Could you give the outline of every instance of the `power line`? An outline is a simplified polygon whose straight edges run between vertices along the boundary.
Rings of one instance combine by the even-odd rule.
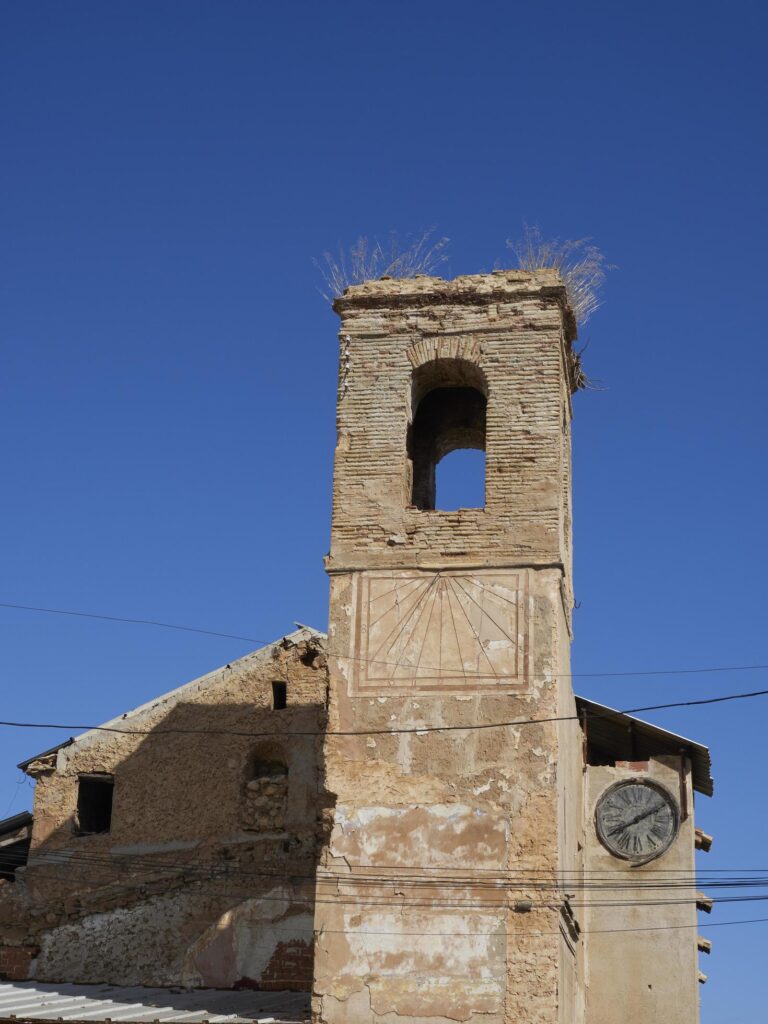
[[[407,897],[401,894],[384,893],[359,896],[348,893],[332,896],[313,892],[294,894],[295,902],[316,905],[362,907],[381,907],[402,912],[410,909],[427,910],[510,910],[517,900],[508,898],[499,900],[451,897],[433,898],[426,896]],[[196,878],[187,871],[165,879],[166,885],[176,882],[187,887],[216,886],[227,891],[246,892],[264,902],[285,902],[285,895],[271,895],[231,874],[210,875]],[[693,907],[697,902],[695,895],[687,898],[666,899],[582,900],[567,899],[569,906],[575,909],[586,910],[606,908],[644,908]],[[103,887],[115,895],[130,895],[143,889],[150,881],[145,877],[130,886],[110,887],[113,883],[103,882]],[[717,897],[712,901],[716,904],[727,903],[768,902],[768,894],[760,895]],[[83,880],[64,877],[55,872],[36,871],[34,878],[46,878],[61,884],[72,886],[83,886]],[[557,911],[563,906],[563,901],[539,900],[532,903],[534,908]],[[281,881],[280,876],[275,876],[275,882]],[[163,894],[155,893],[145,898]]]
[[[54,849],[36,854],[31,858],[25,853],[7,850],[1,858],[7,863],[25,864],[34,869],[46,865],[68,867],[80,865],[105,867],[123,874],[143,870],[214,872],[245,877],[289,881],[341,880],[358,884],[383,884],[414,885],[419,887],[508,888],[529,887],[575,889],[688,889],[700,886],[711,888],[768,888],[768,869],[696,869],[692,872],[680,869],[673,871],[645,866],[642,875],[631,882],[627,881],[626,869],[603,869],[593,872],[578,869],[537,871],[522,864],[518,869],[500,870],[489,868],[471,868],[471,874],[460,874],[461,868],[426,865],[370,865],[349,863],[349,872],[341,875],[320,869],[306,874],[306,863],[312,856],[312,852],[298,858],[296,870],[280,871],[253,871],[229,862],[208,862],[160,860],[157,855],[113,854]],[[420,878],[418,872],[451,871],[450,875],[425,875]],[[621,876],[625,881],[617,884],[610,875]],[[706,876],[727,874],[725,878]]]
[[[201,729],[186,729],[175,727],[160,729],[125,729],[114,726],[102,725],[8,721],[0,719],[0,727],[27,729],[54,729],[68,731],[92,731],[154,737],[175,734],[179,735],[232,736],[247,738],[300,738],[328,736],[345,737],[475,731],[491,729],[594,719],[610,720],[611,715],[586,711],[576,715],[556,716],[466,724],[433,726],[429,725],[363,730],[298,730],[282,732],[273,728],[266,731],[233,730],[209,728]],[[614,713],[629,715],[651,711],[701,706],[768,696],[767,689],[742,693],[722,695],[714,697],[629,708]]]
[[[697,872],[680,879],[661,880],[639,877],[634,881],[617,882],[600,873],[574,872],[577,877],[568,877],[568,873],[555,871],[536,874],[520,871],[499,872],[489,878],[455,874],[438,878],[399,874],[400,867],[377,867],[375,873],[357,874],[369,866],[351,864],[351,871],[342,875],[322,869],[307,872],[306,860],[301,861],[295,870],[275,871],[255,870],[225,862],[201,864],[194,861],[160,861],[148,855],[131,856],[128,865],[120,862],[125,858],[103,854],[53,850],[28,860],[24,854],[8,852],[5,857],[6,862],[23,862],[39,876],[38,868],[46,866],[69,868],[76,866],[104,868],[117,875],[158,872],[204,876],[203,879],[223,881],[237,877],[292,884],[343,881],[348,884],[379,887],[393,884],[402,887],[443,890],[453,888],[479,890],[520,889],[601,891],[610,892],[649,890],[671,890],[688,891],[704,885],[709,889],[768,889],[768,875],[751,878],[701,879]]]
[[[3,608],[137,625],[145,625],[253,643],[268,646],[280,640],[268,640],[150,619],[117,616],[66,609],[33,606],[8,602],[0,602],[0,608]],[[550,673],[551,678],[614,678],[702,674],[768,670],[768,662],[742,665],[707,666],[690,668],[554,673]],[[373,658],[356,657],[346,653],[328,652],[332,656],[340,659],[400,667],[404,667],[402,663]],[[455,673],[455,678],[461,679],[479,676],[486,678],[491,672],[481,673]],[[420,666],[423,670],[437,671],[439,666]],[[504,675],[498,675],[499,680],[508,677]]]
[[[320,870],[308,874],[304,864],[297,870],[280,872],[270,871],[253,871],[239,865],[212,862],[206,863],[154,860],[148,856],[131,857],[129,864],[120,863],[121,857],[64,851],[37,854],[30,860],[25,853],[8,851],[2,858],[7,863],[25,864],[36,871],[40,866],[70,866],[103,867],[117,874],[145,871],[203,873],[208,876],[265,879],[290,882],[343,881],[349,884],[375,886],[394,884],[424,889],[512,889],[535,888],[543,890],[571,890],[615,892],[625,890],[691,890],[703,885],[710,889],[768,889],[768,875],[740,878],[733,876],[723,879],[705,879],[695,872],[681,878],[659,879],[639,877],[632,883],[617,869],[625,881],[618,882],[602,873],[552,871],[535,874],[522,870],[496,873],[479,877],[455,874],[445,877],[402,875],[399,868],[375,867],[376,873],[355,873],[366,870],[367,866],[351,865],[352,871],[341,875]]]
[[[0,602],[0,607],[18,610],[83,618],[129,624],[145,625],[218,637],[266,645],[272,642],[255,638],[188,626],[141,618],[132,618],[64,609],[25,605],[7,602]]]
[[[348,893],[339,896],[319,895],[314,891],[294,895],[297,901],[315,904],[432,909],[509,909],[516,901],[508,899],[495,900],[447,895],[441,898],[422,896],[407,897],[402,894],[378,893],[359,895]],[[245,891],[266,901],[284,901],[285,896],[269,896],[251,881],[248,873],[227,872],[205,873],[202,866],[196,870],[189,864],[182,871],[168,866],[165,870],[155,868],[155,874],[169,876],[164,879],[167,884],[178,883],[187,886],[217,886]],[[593,900],[587,902],[571,901],[571,906],[582,908],[627,906],[640,907],[690,906],[696,902],[695,897],[671,899]],[[33,877],[37,879],[46,878],[65,885],[82,886],[85,882],[93,889],[92,879],[66,877],[55,871],[36,870]],[[145,873],[130,886],[115,887],[115,881],[104,881],[99,887],[118,893],[138,892],[151,881]],[[767,896],[718,897],[715,902],[748,902],[768,900]],[[285,876],[269,875],[259,877],[274,883],[286,883],[297,889],[298,883]],[[540,900],[533,905],[544,909],[558,909],[560,902]],[[339,881],[335,876],[315,879],[300,875],[313,883]],[[376,882],[378,886],[398,884],[394,879],[387,882]],[[83,865],[89,868],[100,865]],[[345,883],[351,881],[344,876]],[[127,873],[121,873],[124,880]]]
[[[383,906],[394,912],[406,913],[409,909],[428,910],[476,909],[481,910],[510,909],[513,903],[495,904],[491,902],[450,904],[432,902],[408,903],[388,897],[384,901],[363,900],[350,897],[325,899],[311,895],[296,897],[296,902],[317,905]],[[313,937],[324,934],[345,934],[353,936],[387,935],[405,938],[410,936],[485,937],[523,937],[547,934],[560,934],[560,930],[509,930],[502,932],[397,932],[320,929],[314,931]],[[600,933],[644,932],[694,929],[698,930],[747,924],[768,922],[768,916],[719,922],[698,921],[690,924],[656,925],[599,929],[579,928],[579,936]],[[232,879],[223,877],[216,879],[178,879],[186,885],[199,886],[213,882],[229,883],[226,894],[246,892],[251,896],[257,895],[260,901],[285,902],[285,896],[271,896],[254,892],[253,887],[232,885]],[[692,901],[646,902],[633,901],[625,903],[613,903],[569,904],[583,909],[598,908],[606,906],[657,907],[686,904]],[[109,889],[111,896],[129,896],[141,891],[146,884],[146,880],[135,885]],[[62,879],[59,875],[38,873],[37,877],[45,877],[66,884],[77,884],[79,880]],[[541,903],[533,905],[541,909],[556,912],[562,909],[562,904]],[[145,894],[143,898],[150,899],[160,894]],[[749,901],[756,898],[745,897],[738,901]],[[732,902],[727,899],[715,902]]]
[[[400,932],[363,931],[322,929],[315,931],[314,935],[333,934],[342,934],[356,936],[388,936],[401,937],[444,936],[456,938],[467,937],[494,937],[505,938],[511,935],[529,935],[560,934],[560,930],[532,930],[505,932]],[[693,929],[697,930],[736,925],[768,922],[768,916],[749,919],[740,919],[722,922],[699,922],[695,924],[667,925],[620,928],[596,929],[580,929],[579,935],[599,934],[623,932],[664,931],[672,930]]]

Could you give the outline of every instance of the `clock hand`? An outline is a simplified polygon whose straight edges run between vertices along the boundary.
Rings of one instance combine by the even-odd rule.
[[[641,821],[652,814],[662,809],[664,806],[663,801],[662,803],[655,805],[638,815],[629,821],[622,824],[608,832],[608,836],[612,836]]]

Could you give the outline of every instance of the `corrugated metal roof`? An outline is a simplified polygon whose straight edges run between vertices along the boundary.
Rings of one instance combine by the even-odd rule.
[[[586,731],[589,742],[613,754],[617,759],[644,760],[656,754],[680,754],[682,750],[690,758],[692,766],[692,780],[694,789],[708,796],[712,796],[714,784],[711,774],[711,759],[709,750],[706,746],[601,704],[576,696],[577,712],[587,712]]]
[[[198,1022],[207,1021],[211,1024],[242,1024],[254,1021],[266,1024],[305,1024],[309,1021],[309,995],[304,993],[269,992],[204,989],[190,990],[133,987],[128,988],[106,985],[51,984],[34,982],[0,983],[0,1021],[64,1021],[94,1024],[107,1020],[129,1024],[133,1022]]]

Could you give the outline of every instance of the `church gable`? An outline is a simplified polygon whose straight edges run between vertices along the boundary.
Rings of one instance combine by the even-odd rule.
[[[326,669],[323,634],[302,628],[281,640],[187,684],[25,764],[37,779],[32,844],[28,862],[19,879],[34,905],[25,925],[25,948],[40,948],[32,969],[37,980],[53,981],[77,975],[80,981],[154,985],[177,984],[233,986],[245,981],[260,985],[259,972],[280,972],[280,967],[251,949],[251,935],[266,930],[275,948],[286,942],[294,959],[311,944],[312,913],[304,893],[280,881],[288,857],[298,876],[312,876],[322,821],[318,738],[325,726]]]

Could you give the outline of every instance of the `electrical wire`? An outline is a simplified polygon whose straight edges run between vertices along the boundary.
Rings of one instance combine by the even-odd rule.
[[[456,875],[448,878],[419,877],[385,873],[359,874],[354,871],[341,874],[320,869],[306,874],[306,859],[297,870],[273,871],[255,871],[227,863],[205,864],[151,860],[147,857],[134,860],[128,865],[118,864],[112,856],[51,851],[25,863],[35,877],[47,877],[39,868],[59,866],[68,870],[74,867],[103,869],[120,877],[139,872],[183,875],[191,880],[224,882],[236,879],[256,879],[265,883],[286,883],[295,887],[303,883],[342,883],[363,888],[376,888],[395,886],[400,889],[435,890],[441,893],[451,889],[479,891],[522,890],[588,892],[618,893],[622,892],[665,891],[695,892],[703,884],[709,889],[768,889],[768,876],[705,881],[693,875],[688,878],[659,881],[640,877],[619,882],[597,874],[594,878],[558,877],[555,872],[535,876],[522,873],[501,873],[492,879]],[[638,899],[634,897],[630,905],[672,905],[696,900],[658,899]],[[734,897],[715,897],[715,902],[768,899],[768,896]],[[603,901],[591,900],[588,905],[625,905],[612,900]],[[20,866],[24,861],[24,855],[20,852],[15,858]],[[46,875],[63,881],[59,872]],[[475,897],[461,897],[463,903]],[[6,857],[6,863],[10,864],[14,858]],[[418,899],[429,899],[423,893]],[[481,906],[489,905],[488,901],[482,901]]]
[[[87,869],[102,870],[119,878],[144,873],[175,874],[203,880],[215,878],[219,880],[243,879],[292,885],[341,882],[361,888],[392,887],[442,892],[453,889],[479,891],[517,890],[617,893],[623,892],[696,892],[703,886],[709,890],[768,889],[768,875],[704,879],[697,874],[668,879],[636,877],[630,881],[624,871],[619,880],[603,873],[557,872],[533,874],[524,871],[499,873],[490,878],[455,874],[449,877],[402,875],[379,868],[373,873],[359,874],[359,868],[343,874],[330,873],[322,869],[307,871],[307,857],[296,866],[279,871],[259,871],[222,861],[206,863],[163,861],[131,857],[129,864],[123,863],[126,857],[99,856],[63,851],[38,854],[31,861],[22,852],[7,851],[2,860],[6,868],[27,867],[34,877],[53,877],[64,880],[60,872],[46,873],[40,868]]]
[[[222,874],[261,879],[342,881],[349,884],[372,885],[393,884],[423,888],[511,888],[636,890],[641,889],[689,889],[703,885],[710,889],[768,888],[768,872],[739,875],[735,873],[725,878],[701,878],[702,872],[683,872],[671,877],[651,877],[639,876],[630,881],[625,870],[613,869],[623,880],[617,883],[604,869],[597,872],[571,871],[533,872],[525,868],[503,871],[488,869],[478,877],[473,869],[464,869],[469,873],[462,875],[454,868],[444,868],[452,872],[449,876],[419,875],[419,871],[429,870],[429,866],[412,868],[347,864],[348,870],[342,873],[320,868],[308,874],[300,874],[311,854],[298,861],[297,870],[267,871],[251,871],[224,861],[201,865],[193,861],[177,861],[161,860],[148,855],[97,854],[66,850],[37,853],[30,859],[27,854],[8,850],[1,858],[7,863],[15,862],[35,868],[43,864],[69,866],[82,864],[126,871],[146,870],[207,871],[218,869]],[[747,869],[756,872],[760,869]]]
[[[403,913],[409,910],[475,910],[480,912],[513,910],[517,899],[486,900],[450,898],[406,897],[399,893],[370,894],[362,896],[346,893],[336,895],[320,894],[313,888],[313,892],[294,894],[294,901],[312,906],[323,905],[342,907],[378,907]],[[247,885],[231,875],[195,877],[186,872],[175,877],[154,880],[164,884],[163,893],[147,893],[146,888],[154,881],[145,877],[131,886],[124,885],[110,888],[112,883],[102,883],[107,896],[141,894],[142,898],[149,899],[166,894],[169,885],[176,883],[188,890],[192,887],[225,890],[225,894],[245,892],[251,897],[266,902],[286,902],[286,895],[270,895],[272,887],[265,892],[251,883]],[[586,902],[568,898],[568,905],[574,909],[590,910],[604,908],[631,908],[635,910],[680,907],[694,907],[698,901],[695,897],[674,899],[591,900]],[[45,878],[69,886],[83,886],[84,879],[63,878],[56,872],[36,871],[35,879]],[[742,896],[720,897],[713,900],[713,904],[729,903],[768,902],[768,894],[756,896]],[[551,900],[530,900],[532,908],[557,911],[565,904],[560,898],[555,903]]]
[[[144,730],[140,729],[126,729],[115,726],[83,724],[9,721],[5,720],[0,721],[0,727],[27,729],[48,729],[68,731],[100,732],[157,737],[167,735],[235,736],[244,738],[311,737],[337,736],[342,737],[396,735],[475,731],[492,729],[595,719],[610,720],[612,714],[632,715],[642,712],[703,706],[768,696],[768,689],[683,701],[641,706],[604,714],[599,712],[585,710],[575,715],[556,716],[464,724],[434,726],[428,725],[360,730],[296,730],[281,732],[273,728],[266,731],[236,730],[208,728],[202,729],[186,729],[175,727]]]
[[[12,609],[129,624],[145,625],[255,643],[265,646],[280,642],[282,638],[267,640],[184,625],[174,624],[152,619],[123,617],[65,609],[34,606],[0,601],[0,608]],[[768,670],[768,662],[743,665],[707,666],[690,668],[583,672],[551,673],[549,678],[610,678],[723,673]],[[373,658],[364,658],[336,652],[327,652],[331,656],[340,659],[394,666],[402,668],[402,663]],[[459,679],[479,677],[486,678],[493,672],[477,673],[457,673],[450,677]],[[424,670],[437,671],[439,666],[420,666]],[[499,679],[512,678],[505,675],[498,675]]]

